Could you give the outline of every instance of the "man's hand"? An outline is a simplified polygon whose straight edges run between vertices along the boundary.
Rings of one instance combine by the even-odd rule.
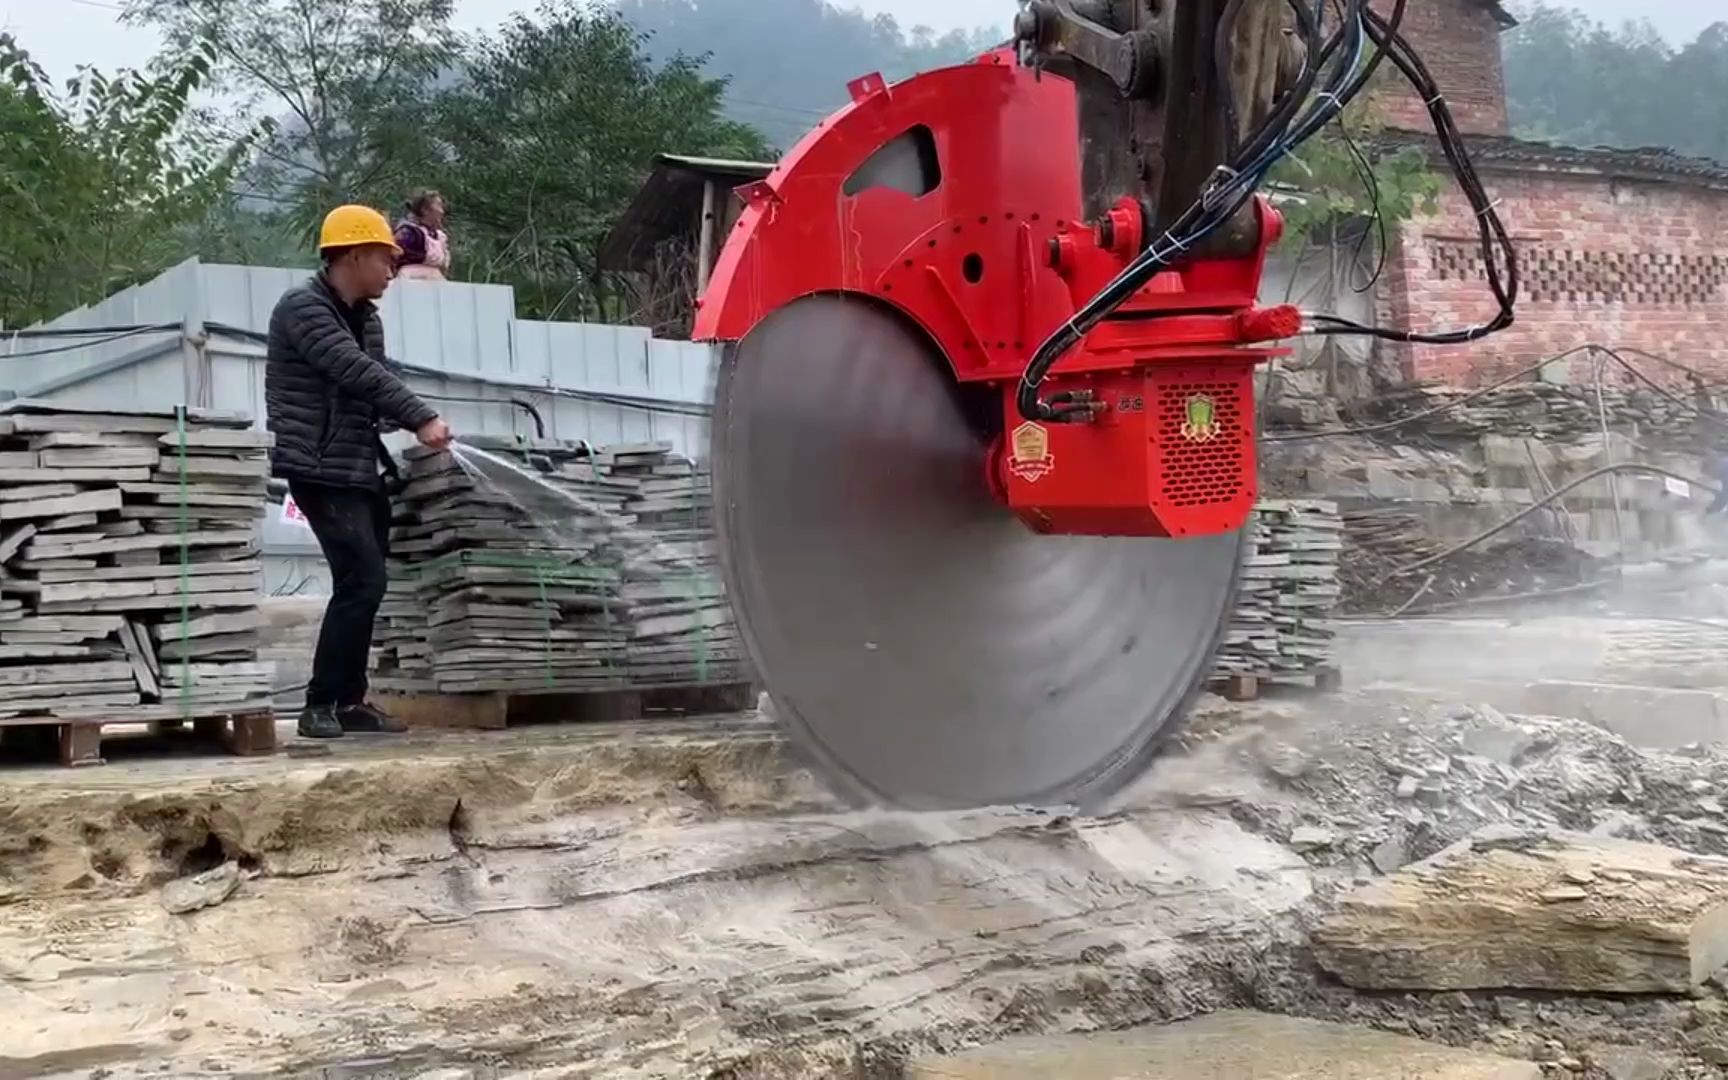
[[[436,450],[442,450],[448,448],[455,438],[454,433],[448,423],[441,418],[435,418],[423,425],[416,431],[416,437],[422,446]]]

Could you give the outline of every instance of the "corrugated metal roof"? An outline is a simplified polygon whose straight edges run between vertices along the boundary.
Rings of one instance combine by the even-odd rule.
[[[671,237],[693,233],[702,208],[704,184],[711,181],[729,190],[766,177],[775,166],[766,163],[663,154],[656,157],[652,171],[601,246],[599,257],[600,268],[617,271],[642,268],[660,243]]]

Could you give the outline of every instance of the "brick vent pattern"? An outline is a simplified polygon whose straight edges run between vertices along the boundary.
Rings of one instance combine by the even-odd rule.
[[[1504,163],[1482,164],[1483,179],[1520,251],[1523,291],[1514,327],[1487,340],[1464,346],[1383,345],[1378,360],[1406,379],[1479,386],[1590,342],[1641,349],[1694,364],[1719,379],[1728,377],[1728,193],[1679,178],[1663,181]],[[1459,328],[1479,323],[1493,314],[1475,241],[1478,220],[1447,175],[1436,213],[1403,225],[1375,297],[1381,325],[1422,330]],[[1413,0],[1407,10],[1404,34],[1427,60],[1466,134],[1501,135],[1507,130],[1500,26],[1475,0]],[[1376,91],[1382,117],[1393,126],[1428,130],[1423,104],[1389,76]],[[1673,382],[1676,372],[1654,363],[1646,370],[1654,378]],[[1589,360],[1573,360],[1573,377],[1590,379]],[[1388,10],[1392,0],[1371,0],[1380,11]]]
[[[1728,255],[1641,251],[1579,251],[1524,244],[1519,251],[1521,282],[1524,298],[1533,303],[1621,303],[1655,305],[1705,304],[1723,299],[1722,290],[1728,283]],[[1430,246],[1435,278],[1439,281],[1480,281],[1483,273],[1480,247],[1474,242],[1440,240]]]
[[[1523,289],[1514,326],[1484,341],[1465,346],[1384,346],[1380,357],[1406,378],[1460,385],[1480,385],[1587,343],[1641,349],[1699,366],[1717,378],[1728,380],[1728,241],[1728,193],[1684,184],[1496,168],[1482,175],[1518,248]],[[1434,215],[1405,223],[1376,295],[1382,325],[1425,330],[1458,328],[1480,323],[1493,314],[1475,241],[1475,214],[1455,188],[1446,187]],[[1673,382],[1677,374],[1653,364],[1651,377]],[[1576,378],[1591,379],[1589,361],[1574,361]]]

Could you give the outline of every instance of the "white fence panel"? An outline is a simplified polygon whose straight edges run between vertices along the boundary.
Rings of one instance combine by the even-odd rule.
[[[270,315],[281,296],[290,289],[305,282],[309,275],[307,270],[210,264],[202,266],[202,280],[205,296],[203,315],[204,321],[262,332],[267,331]]]
[[[381,306],[388,350],[395,359],[444,374],[422,389],[449,397],[485,397],[475,388],[495,383],[497,396],[529,399],[544,415],[548,435],[597,443],[669,438],[695,452],[704,444],[702,418],[656,413],[657,405],[704,406],[711,392],[710,351],[704,346],[655,339],[643,328],[515,319],[513,290],[506,286],[402,281],[393,285]],[[0,389],[24,396],[42,392],[67,400],[172,404],[187,400],[262,414],[261,347],[213,333],[205,346],[210,385],[205,386],[198,353],[174,334],[131,339],[0,364]],[[306,270],[199,263],[194,259],[95,305],[66,314],[49,324],[57,328],[148,324],[221,325],[262,333],[281,294],[306,279]],[[494,434],[528,422],[525,416],[506,424],[502,410],[487,406],[471,414],[471,429]],[[0,356],[39,351],[52,340],[0,337]],[[576,400],[557,391],[625,398],[642,405]]]

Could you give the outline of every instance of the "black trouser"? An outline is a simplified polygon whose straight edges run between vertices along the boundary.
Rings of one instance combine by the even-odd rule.
[[[346,706],[362,703],[368,690],[367,672],[375,618],[386,591],[391,511],[388,497],[381,491],[290,481],[290,491],[314,532],[330,569],[333,591],[323,619],[306,696],[308,706]]]

